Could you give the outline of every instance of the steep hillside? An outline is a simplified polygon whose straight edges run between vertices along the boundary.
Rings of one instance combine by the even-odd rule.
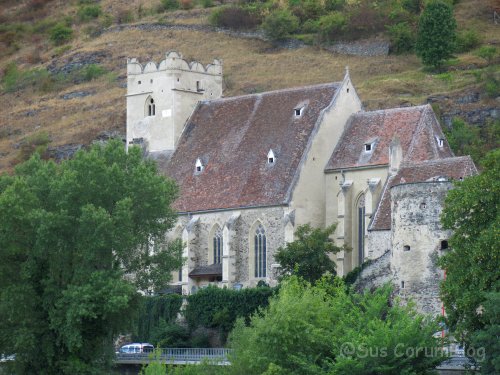
[[[364,57],[335,54],[317,46],[306,46],[291,49],[277,47],[262,39],[222,32],[207,25],[210,9],[199,8],[160,13],[151,1],[137,0],[124,3],[116,0],[99,1],[101,12],[96,19],[82,13],[82,2],[96,4],[91,1],[35,0],[20,2],[9,0],[0,3],[0,69],[2,76],[2,87],[0,93],[0,170],[7,170],[26,157],[37,148],[49,155],[46,150],[69,144],[88,144],[106,131],[125,132],[126,57],[137,57],[142,61],[152,60],[159,61],[167,50],[178,50],[187,58],[207,63],[217,57],[224,61],[225,96],[264,91],[274,89],[341,80],[346,65],[350,67],[351,76],[366,107],[370,109],[424,103],[429,99],[440,104],[442,112],[462,113],[500,108],[498,98],[488,96],[484,88],[491,74],[499,79],[499,55],[489,60],[476,55],[477,50],[457,56],[442,74],[432,74],[424,71],[417,57],[413,55]],[[460,29],[474,28],[485,45],[493,45],[500,49],[500,26],[492,22],[492,9],[488,1],[470,0],[457,4],[456,15]],[[72,27],[73,35],[69,41],[56,45],[51,39],[51,30],[58,22]]]

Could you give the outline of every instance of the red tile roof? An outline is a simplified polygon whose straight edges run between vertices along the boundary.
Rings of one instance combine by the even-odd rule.
[[[330,105],[340,84],[333,83],[209,101],[200,102],[187,123],[176,150],[165,168],[166,174],[175,179],[180,188],[180,196],[174,204],[174,208],[181,212],[188,212],[254,206],[262,206],[283,204],[298,168],[299,164],[322,110]],[[271,148],[276,156],[275,164],[267,164],[267,154]],[[202,173],[195,173],[195,162],[199,157],[204,167]],[[295,116],[294,109],[306,106],[300,118]]]
[[[437,181],[437,178],[444,177],[449,180],[457,180],[477,174],[477,169],[469,155],[460,157],[455,157],[431,160],[414,163],[403,164],[396,175],[389,177],[384,187],[383,193],[368,230],[391,230],[391,205],[390,188],[398,184],[431,181]]]
[[[453,156],[446,141],[442,147],[438,147],[436,138],[443,139],[445,138],[430,105],[390,109],[368,112],[362,112],[352,115],[335,150],[326,166],[326,170],[344,169],[368,166],[389,164],[389,145],[394,138],[398,139],[401,145],[403,153],[403,159],[417,161],[434,159]],[[371,152],[365,152],[365,144],[373,144]]]

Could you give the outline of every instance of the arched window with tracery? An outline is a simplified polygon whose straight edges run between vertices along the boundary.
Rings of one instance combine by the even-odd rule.
[[[264,227],[260,223],[255,230],[254,241],[254,263],[255,271],[254,275],[259,278],[266,277],[266,260],[267,250],[266,235]]]
[[[216,264],[220,264],[222,259],[223,249],[223,238],[221,229],[218,227],[214,233],[213,238],[213,263]]]
[[[146,99],[146,103],[145,114],[147,116],[155,116],[155,104],[154,99],[150,96]]]
[[[358,265],[362,264],[364,260],[365,233],[365,195],[361,194],[358,200],[357,207],[357,217],[358,223],[357,227],[358,231],[357,235]]]

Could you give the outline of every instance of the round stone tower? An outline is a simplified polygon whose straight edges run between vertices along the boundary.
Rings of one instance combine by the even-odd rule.
[[[442,306],[439,296],[439,284],[445,274],[437,265],[437,260],[448,248],[448,241],[451,231],[443,230],[440,221],[440,217],[447,192],[452,188],[452,183],[443,178],[438,178],[434,181],[395,185],[391,189],[392,231],[391,237],[392,247],[391,269],[394,279],[396,293],[405,301],[411,298],[416,302],[419,311],[430,314],[442,314]]]

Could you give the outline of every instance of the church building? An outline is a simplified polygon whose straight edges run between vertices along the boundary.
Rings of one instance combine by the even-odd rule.
[[[343,81],[226,98],[222,97],[222,61],[216,60],[206,66],[196,62],[186,62],[178,52],[169,52],[157,66],[153,61],[142,66],[135,58],[127,61],[127,146],[141,144],[150,156],[158,160],[162,171],[177,182],[181,194],[173,204],[179,215],[177,224],[167,236],[183,240],[185,263],[181,270],[173,275],[173,284],[186,295],[208,285],[235,288],[254,286],[261,281],[274,285],[279,266],[273,257],[277,249],[294,240],[294,229],[306,223],[318,228],[337,223],[334,239],[339,245],[347,245],[350,250],[336,254],[337,272],[342,276],[365,262],[361,278],[367,281],[367,286],[391,281],[401,296],[415,298],[421,311],[438,314],[440,307],[437,290],[442,274],[434,262],[447,248],[448,232],[441,228],[439,218],[446,192],[452,187],[451,181],[478,173],[470,157],[454,157],[431,107],[427,105],[367,112],[363,109],[347,69]]]

